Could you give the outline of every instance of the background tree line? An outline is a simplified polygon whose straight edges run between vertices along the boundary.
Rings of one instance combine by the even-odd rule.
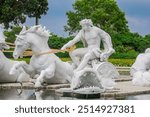
[[[51,48],[55,48],[59,49],[66,43],[73,38],[72,34],[76,33],[77,32],[81,29],[81,27],[78,22],[82,20],[82,19],[87,18],[92,19],[94,25],[104,30],[110,34],[112,38],[113,45],[116,51],[117,52],[110,57],[115,58],[136,58],[136,57],[139,53],[144,52],[146,48],[150,47],[150,34],[143,37],[137,33],[133,33],[129,30],[128,23],[125,17],[125,13],[121,11],[117,4],[115,0],[76,0],[74,4],[71,6],[73,6],[73,10],[66,13],[67,17],[68,17],[67,24],[68,25],[64,26],[64,30],[69,33],[69,37],[60,37],[54,34],[50,38],[48,42],[48,43]],[[0,0],[0,12],[1,17],[0,18],[0,23],[4,23],[6,28],[8,28],[10,23],[17,24],[25,22],[25,20],[26,16],[33,17],[37,18],[36,17],[40,18],[42,14],[46,14],[46,13],[48,9],[48,1],[46,0]],[[19,33],[21,29],[20,27],[15,27],[10,31],[5,31],[5,36],[7,37],[7,41],[12,42],[14,42],[15,38],[15,34]],[[61,57],[68,57],[68,53],[59,53],[58,56]],[[81,47],[83,46],[81,42],[77,44],[77,47]],[[10,10],[14,10],[11,14]],[[21,7],[22,6],[22,11],[21,9],[20,11]],[[25,4],[21,5],[21,3]],[[37,7],[38,5],[40,9]]]
[[[137,33],[133,33],[127,32],[129,33],[117,34],[113,34],[111,35],[114,49],[116,50],[116,54],[115,52],[111,57],[112,58],[121,58],[132,59],[136,58],[136,56],[140,53],[144,52],[146,48],[149,48],[150,46],[150,34],[143,37],[141,36]],[[69,41],[73,39],[75,37],[73,36],[65,37],[61,37],[54,34],[52,34],[52,35],[49,39],[48,43],[51,49],[52,48],[59,49],[65,44]],[[10,31],[5,31],[4,33],[7,38],[6,41],[13,43],[15,43],[14,42],[16,38],[15,34],[19,34],[20,30],[21,32],[21,27],[12,27],[14,28]],[[64,58],[69,57],[68,53],[60,53],[56,55],[60,56],[58,57],[62,57]],[[81,42],[80,41],[77,45],[78,48],[83,46]]]

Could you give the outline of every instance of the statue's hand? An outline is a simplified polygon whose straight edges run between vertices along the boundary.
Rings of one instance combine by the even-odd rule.
[[[64,50],[68,48],[68,47],[69,46],[65,45],[60,49],[63,50]]]
[[[108,59],[109,55],[108,54],[104,52],[104,54],[103,52],[100,56],[100,60],[102,61],[106,61]]]

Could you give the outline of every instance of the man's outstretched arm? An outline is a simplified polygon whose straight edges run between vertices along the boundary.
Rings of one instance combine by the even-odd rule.
[[[82,36],[81,35],[81,30],[75,37],[74,39],[70,41],[61,48],[63,50],[70,47],[74,45],[78,42],[80,41]]]

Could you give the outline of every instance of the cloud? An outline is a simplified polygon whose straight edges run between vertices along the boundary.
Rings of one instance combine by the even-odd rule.
[[[132,32],[137,32],[142,35],[150,34],[150,21],[149,23],[150,19],[150,18],[139,18],[131,16],[126,16],[126,19],[127,17],[129,27]]]
[[[116,0],[120,8],[126,15],[126,19],[127,19],[129,23],[128,24],[132,32],[138,32],[138,33],[143,35],[148,34],[150,34],[150,0]],[[64,25],[66,25],[67,21],[66,11],[73,10],[72,8],[72,4],[76,1],[74,0],[48,0],[49,2],[49,9],[47,15],[43,16],[40,22],[43,26],[45,26],[52,32],[60,36],[65,36],[69,35],[65,32],[64,31]],[[34,25],[34,21],[35,22],[33,18],[31,19],[28,18],[26,23],[24,24],[29,26]]]
[[[136,16],[141,17],[150,17],[150,11],[149,13],[150,9],[150,0],[118,0],[117,2],[120,8],[121,10],[122,8],[122,12],[123,11],[128,15]]]
[[[130,16],[126,16],[127,19],[130,24],[133,24],[137,26],[144,26],[148,24],[149,24],[149,19],[138,18]]]
[[[64,27],[67,23],[67,19],[66,12],[70,10],[74,10],[72,8],[72,4],[76,1],[74,0],[48,0],[49,4],[49,9],[47,15],[41,17],[43,18],[40,20],[40,24],[47,27],[50,31],[55,33],[56,34],[60,36],[67,36],[67,34],[68,33],[64,32]],[[25,24],[29,26],[34,25],[34,19],[32,18],[33,19],[28,18],[26,23]]]
[[[134,32],[138,32],[138,33],[143,35],[150,34],[150,11],[149,13],[150,9],[150,0],[117,0],[117,2],[120,8],[124,13],[125,11],[126,17],[126,18],[128,21],[129,28]]]
[[[116,0],[117,2],[118,3],[123,5],[127,4],[134,5],[140,5],[138,4],[142,5],[146,5],[150,4],[150,0]]]

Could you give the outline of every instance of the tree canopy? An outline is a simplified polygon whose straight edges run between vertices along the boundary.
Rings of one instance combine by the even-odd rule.
[[[48,10],[48,0],[27,0],[26,5],[24,6],[26,6],[25,10],[25,14],[27,14],[27,16],[31,17],[35,17],[36,19],[36,23],[34,24],[38,25],[39,22],[38,21],[39,17],[40,19],[42,14],[45,15],[46,15],[46,14]]]
[[[68,18],[67,24],[65,27],[65,31],[67,31],[71,34],[77,31],[81,28],[79,25],[79,21],[86,18],[88,19],[92,19],[93,23],[97,26],[100,27],[110,33],[110,34],[115,33],[122,33],[130,31],[127,25],[128,22],[127,21],[125,18],[125,14],[119,8],[115,0],[76,0],[76,1],[73,5],[73,11],[69,11],[66,13]]]
[[[4,23],[5,28],[9,28],[10,26],[17,25],[21,23],[21,24],[25,22],[26,20],[27,15],[29,17],[41,18],[41,15],[46,14],[46,13],[48,9],[48,1],[46,0],[0,0],[0,24]]]

